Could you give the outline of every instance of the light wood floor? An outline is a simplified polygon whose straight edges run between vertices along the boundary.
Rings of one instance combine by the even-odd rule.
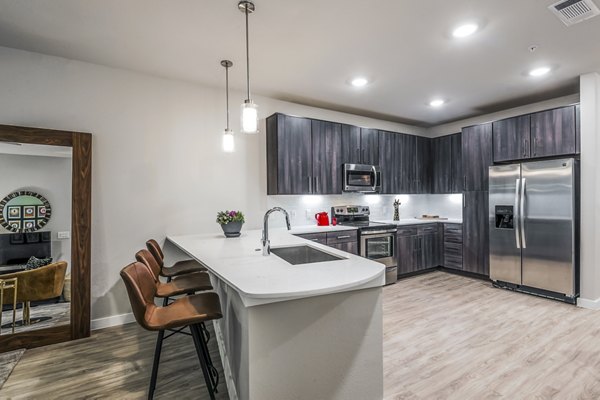
[[[538,399],[600,399],[600,313],[581,309],[553,301],[493,288],[485,282],[440,272],[436,272],[401,281],[384,289],[384,378],[386,399]],[[135,323],[126,326],[98,331],[89,339],[27,351],[0,393],[0,399],[141,399],[145,397],[150,371],[155,335],[141,330]],[[207,399],[191,338],[179,336],[167,340],[160,369],[157,399]],[[212,357],[218,361],[218,354],[213,344]],[[228,398],[222,392],[219,399]],[[225,392],[224,383],[219,387]]]

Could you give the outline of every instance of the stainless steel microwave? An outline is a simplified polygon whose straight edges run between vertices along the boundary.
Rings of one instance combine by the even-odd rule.
[[[380,166],[359,164],[344,164],[343,172],[344,174],[344,192],[378,193],[381,189],[381,173]]]

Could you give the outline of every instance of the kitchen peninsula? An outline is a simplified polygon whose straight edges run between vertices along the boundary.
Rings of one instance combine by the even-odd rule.
[[[215,328],[225,372],[230,399],[289,399],[312,398],[343,399],[379,399],[383,397],[382,311],[381,297],[385,266],[379,263],[294,236],[306,230],[273,230],[271,234],[272,251],[285,247],[307,245],[330,255],[342,257],[338,260],[293,265],[274,254],[263,256],[260,247],[261,230],[244,232],[240,238],[227,239],[220,235],[193,235],[168,237],[168,240],[207,267],[211,274],[213,285],[221,299],[224,318],[215,324]],[[344,230],[349,228],[328,226],[327,230]]]

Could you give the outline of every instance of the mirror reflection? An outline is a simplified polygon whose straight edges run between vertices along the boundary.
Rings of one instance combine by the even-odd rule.
[[[71,244],[70,237],[71,221],[72,149],[68,147],[6,143],[0,143],[0,232],[0,302],[2,309],[0,324],[0,336],[61,325],[70,324],[70,311],[71,289],[70,267]]]

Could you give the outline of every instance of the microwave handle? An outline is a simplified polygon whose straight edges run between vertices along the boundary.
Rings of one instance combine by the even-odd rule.
[[[371,167],[373,174],[373,185],[372,190],[373,192],[376,191],[377,185],[378,184],[377,179],[377,171],[375,167],[376,166],[371,166]]]

